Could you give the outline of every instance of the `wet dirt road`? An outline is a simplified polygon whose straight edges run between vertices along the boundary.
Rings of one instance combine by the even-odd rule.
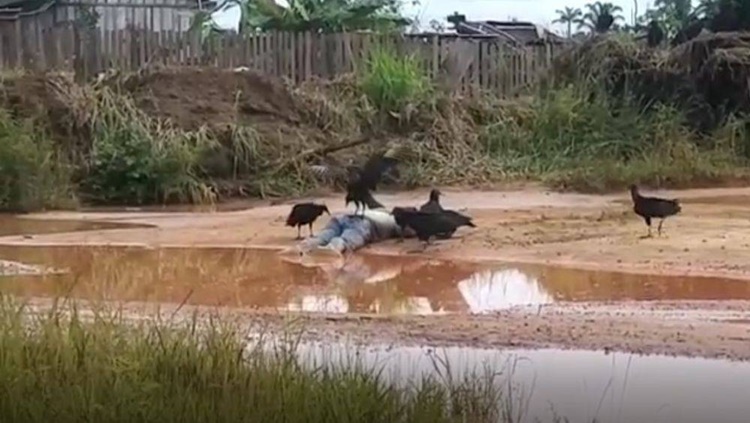
[[[465,210],[475,218],[478,229],[460,229],[455,240],[440,242],[423,253],[411,253],[417,242],[386,242],[360,251],[358,256],[398,256],[412,263],[432,259],[482,262],[505,261],[536,269],[537,291],[529,283],[514,304],[505,293],[502,307],[489,300],[491,288],[483,287],[481,271],[473,267],[446,288],[444,283],[423,280],[421,292],[406,293],[415,309],[430,310],[422,313],[395,312],[376,288],[357,295],[373,297],[367,304],[341,314],[335,306],[315,307],[317,299],[304,301],[304,295],[320,294],[331,286],[330,281],[308,279],[307,293],[297,294],[296,307],[285,299],[282,307],[271,308],[256,301],[198,301],[195,306],[257,307],[247,318],[280,327],[288,320],[280,309],[299,311],[312,336],[328,338],[351,337],[364,341],[458,345],[584,348],[750,359],[750,276],[750,189],[718,189],[652,193],[682,199],[684,213],[664,223],[665,238],[640,239],[646,231],[645,223],[632,214],[628,194],[597,196],[549,193],[533,188],[519,191],[483,192],[444,189],[443,206]],[[283,226],[290,205],[260,205],[251,209],[214,213],[160,213],[135,211],[123,213],[54,213],[31,217],[96,220],[153,225],[148,228],[114,229],[26,236],[20,235],[0,237],[4,259],[16,247],[93,245],[159,247],[250,247],[277,248],[292,245],[297,230]],[[386,206],[420,204],[426,200],[426,191],[377,195]],[[458,289],[458,281],[475,279],[475,301]],[[345,210],[340,194],[324,199],[333,213]],[[132,294],[131,300],[163,300],[154,292],[152,298]],[[442,306],[443,316],[435,298],[447,294]],[[179,302],[176,293],[165,302]],[[314,228],[319,229],[326,223],[323,217]],[[337,299],[328,291],[329,304]],[[574,268],[593,271],[576,274]]]

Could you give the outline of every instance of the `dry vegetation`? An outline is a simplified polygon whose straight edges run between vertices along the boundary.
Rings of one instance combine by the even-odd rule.
[[[448,96],[436,90],[411,58],[380,51],[358,73],[332,81],[314,81],[295,88],[253,73],[203,69],[157,69],[130,75],[113,74],[84,86],[75,85],[68,75],[13,75],[3,81],[4,130],[1,156],[20,165],[6,169],[6,188],[0,201],[4,208],[26,210],[66,205],[71,199],[94,203],[204,202],[232,196],[277,196],[300,193],[319,185],[305,169],[310,162],[346,161],[390,141],[406,144],[412,153],[393,182],[406,187],[437,184],[483,184],[513,179],[538,179],[558,188],[591,191],[620,189],[633,181],[656,186],[716,185],[745,180],[750,147],[746,134],[748,47],[747,36],[723,33],[670,50],[645,50],[627,39],[598,38],[562,56],[539,91],[515,99],[468,99]],[[50,188],[27,192],[29,186]]]

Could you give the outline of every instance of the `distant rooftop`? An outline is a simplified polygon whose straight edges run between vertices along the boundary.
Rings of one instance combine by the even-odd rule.
[[[468,35],[497,36],[505,39],[509,42],[515,45],[523,45],[547,43],[561,44],[567,42],[566,39],[542,27],[531,22],[513,21],[466,21],[464,15],[454,15],[449,17],[449,21],[453,23],[457,34]]]
[[[50,5],[55,3],[78,4],[76,3],[87,4],[102,4],[106,2],[102,0],[15,0],[0,0],[0,14],[15,14],[28,12],[46,8]],[[210,8],[217,3],[215,0],[205,0],[201,2],[198,0],[191,0],[186,3],[193,3],[196,8],[202,3],[204,8]],[[142,5],[147,8],[149,4],[159,3],[159,0],[152,0]]]

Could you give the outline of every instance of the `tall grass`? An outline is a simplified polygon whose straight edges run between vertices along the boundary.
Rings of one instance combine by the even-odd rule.
[[[422,69],[416,57],[409,55],[399,55],[393,51],[384,47],[380,47],[374,50],[363,68],[360,76],[359,87],[362,92],[375,107],[381,112],[400,113],[406,110],[409,105],[413,106],[424,100],[431,90],[430,83]]]
[[[154,323],[126,324],[116,316],[97,313],[85,320],[75,311],[69,314],[53,311],[33,317],[6,299],[0,309],[0,419],[5,422],[94,421],[119,422],[362,422],[502,422],[498,386],[477,379],[447,383],[430,377],[408,386],[389,384],[379,372],[358,367],[303,366],[295,357],[293,350],[249,348],[238,326],[210,322],[201,326],[197,320],[183,324]]]
[[[0,109],[0,211],[27,212],[48,208],[68,207],[74,204],[73,190],[71,184],[71,172],[64,159],[56,150],[54,144],[43,130],[35,127],[29,122],[14,120],[4,109]]]
[[[482,140],[488,154],[502,162],[505,170],[539,177],[555,186],[575,189],[581,191],[606,191],[624,187],[631,183],[645,183],[657,186],[669,185],[682,186],[720,181],[725,178],[746,177],[742,169],[746,162],[738,152],[738,144],[731,140],[737,132],[728,128],[723,128],[707,140],[699,137],[688,129],[681,112],[669,106],[660,106],[646,113],[633,102],[615,101],[590,84],[582,83],[548,91],[527,103],[507,103],[497,118],[482,128]]]

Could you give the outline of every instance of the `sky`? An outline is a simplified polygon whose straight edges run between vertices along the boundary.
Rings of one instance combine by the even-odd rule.
[[[419,0],[418,4],[404,6],[404,14],[411,18],[418,17],[420,22],[426,24],[433,19],[444,21],[445,17],[456,11],[466,15],[468,20],[508,20],[512,18],[522,21],[530,21],[560,32],[565,31],[562,25],[552,23],[557,17],[555,10],[567,7],[575,7],[583,9],[592,0]],[[627,23],[631,23],[631,18],[636,1],[639,15],[653,4],[653,0],[607,0],[621,7]],[[225,28],[236,28],[239,17],[239,13],[236,8],[214,16],[216,23]],[[287,5],[285,0],[276,0],[278,4]]]

